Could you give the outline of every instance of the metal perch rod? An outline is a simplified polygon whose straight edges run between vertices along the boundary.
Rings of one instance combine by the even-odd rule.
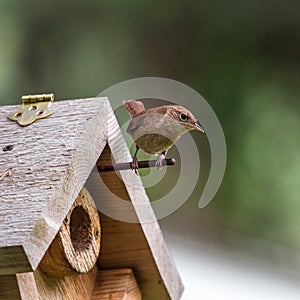
[[[125,162],[127,163],[109,164],[102,164],[97,165],[98,172],[103,172],[119,170],[131,170],[132,168],[132,163],[130,162]],[[150,160],[148,161],[142,161],[138,162],[138,167],[139,169],[156,167],[155,162],[156,164],[156,160]],[[166,159],[162,161],[162,166],[174,166],[176,162],[177,161],[173,158],[169,159]]]

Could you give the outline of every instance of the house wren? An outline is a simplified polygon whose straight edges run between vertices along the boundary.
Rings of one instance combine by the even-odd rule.
[[[167,105],[146,109],[141,101],[131,100],[133,101],[124,101],[124,106],[131,116],[131,120],[128,126],[127,131],[132,137],[136,144],[136,149],[132,163],[132,168],[138,175],[138,164],[137,153],[139,149],[150,155],[159,155],[156,164],[159,170],[162,166],[162,162],[167,152],[180,137],[183,134],[188,131],[197,130],[204,133],[203,129],[191,112],[182,106],[176,105]]]

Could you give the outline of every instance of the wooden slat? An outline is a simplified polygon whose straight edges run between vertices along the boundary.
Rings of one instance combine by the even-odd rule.
[[[15,275],[4,275],[0,276],[0,299],[12,299],[17,300],[21,299],[20,292],[19,292],[17,280]]]
[[[39,299],[48,300],[70,300],[87,299],[91,299],[93,292],[98,271],[96,265],[91,271],[85,274],[78,275],[53,278],[48,276],[44,273],[39,268],[33,272],[26,273],[17,276],[18,280],[19,286],[21,292],[22,300],[41,300]],[[13,298],[6,298],[9,299],[15,299]]]
[[[98,273],[92,298],[92,300],[141,300],[141,293],[138,286],[133,273],[131,269],[117,269],[113,270],[100,270]]]
[[[87,299],[91,299],[98,271],[96,265],[91,271],[85,274],[72,276],[68,276],[60,278],[52,278],[48,277],[37,269],[34,274],[35,279],[39,295],[39,299],[47,300],[51,300],[55,299],[60,300],[68,300]]]
[[[5,247],[0,248],[0,274],[11,274],[13,275],[20,272],[27,272],[27,271],[32,269],[27,257],[27,256],[22,245],[17,246]]]
[[[38,291],[34,277],[34,273],[32,272],[29,272],[25,273],[17,274],[17,278],[18,286],[22,300],[32,300],[39,299],[39,296]]]

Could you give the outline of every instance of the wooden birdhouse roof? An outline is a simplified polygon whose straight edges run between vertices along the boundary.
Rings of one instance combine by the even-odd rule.
[[[181,281],[173,261],[170,255],[140,179],[131,170],[116,172],[97,173],[96,165],[114,162],[118,163],[131,161],[131,157],[108,99],[104,97],[53,102],[52,109],[54,113],[49,117],[39,120],[28,126],[23,127],[7,119],[7,115],[12,114],[17,110],[17,106],[0,106],[0,224],[0,296],[2,286],[11,284],[11,278],[18,274],[36,271],[62,225],[77,196],[84,186],[91,192],[96,204],[101,203],[105,211],[120,213],[120,218],[114,218],[100,211],[101,229],[101,249],[97,264],[99,270],[122,268],[129,268],[133,270],[144,299],[179,299],[183,290]],[[122,208],[114,199],[115,195],[130,204],[132,217],[136,222],[122,222]],[[102,180],[94,180],[100,176]]]

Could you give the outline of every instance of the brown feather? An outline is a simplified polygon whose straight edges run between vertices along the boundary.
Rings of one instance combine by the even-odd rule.
[[[142,102],[140,101],[130,100],[132,101],[125,101],[123,102],[124,106],[131,116],[132,118],[144,111],[145,111],[145,108]]]

